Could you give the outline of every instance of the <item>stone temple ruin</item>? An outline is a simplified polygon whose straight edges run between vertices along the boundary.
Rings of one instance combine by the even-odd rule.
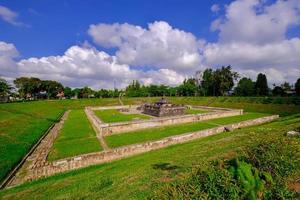
[[[172,104],[168,102],[165,98],[161,98],[160,100],[156,102],[151,104],[147,103],[142,106],[142,113],[158,117],[162,117],[180,115],[184,115],[186,107],[183,105]]]

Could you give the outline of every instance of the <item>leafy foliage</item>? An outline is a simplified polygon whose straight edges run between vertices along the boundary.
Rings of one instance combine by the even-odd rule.
[[[241,79],[240,79],[234,92],[236,94],[234,95],[241,96],[254,96],[255,94],[255,83],[249,78],[245,78],[245,77]]]
[[[288,139],[281,141],[272,139],[268,141],[261,141],[258,145],[249,147],[245,150],[242,156],[229,160],[216,160],[211,162],[209,168],[205,169],[197,169],[186,178],[184,180],[171,182],[164,186],[162,191],[160,187],[154,194],[153,199],[253,199],[279,199],[296,198],[296,193],[289,190],[285,183],[287,177],[293,175],[300,165],[298,156],[299,144],[296,148],[291,148],[293,141]]]
[[[295,84],[296,95],[300,96],[300,78],[298,78],[296,83]]]
[[[256,94],[260,96],[267,96],[268,94],[268,89],[269,91],[268,86],[267,79],[265,74],[259,73],[257,77],[257,79],[255,85]]]

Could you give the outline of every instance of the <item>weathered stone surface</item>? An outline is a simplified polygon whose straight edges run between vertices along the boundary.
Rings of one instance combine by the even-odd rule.
[[[300,132],[296,131],[288,131],[287,134],[287,136],[299,136],[300,134]]]
[[[184,114],[186,107],[183,105],[178,105],[169,103],[166,99],[163,98],[157,102],[150,104],[148,103],[143,105],[142,108],[144,114],[146,114],[158,117],[174,116],[179,115],[184,115]]]
[[[175,116],[169,117],[164,117],[156,118],[148,120],[141,120],[125,122],[115,123],[110,124],[104,123],[98,123],[97,127],[98,127],[103,131],[101,131],[103,136],[122,133],[141,129],[157,127],[169,125],[187,123],[191,122],[195,122],[212,119],[224,117],[234,116],[243,114],[243,110],[230,110],[226,109],[228,110],[219,110],[207,113],[196,114],[190,115]]]

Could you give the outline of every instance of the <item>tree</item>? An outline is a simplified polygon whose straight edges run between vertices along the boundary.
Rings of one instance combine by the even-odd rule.
[[[200,89],[202,92],[204,96],[209,96],[214,95],[213,88],[214,90],[214,77],[213,79],[214,73],[212,69],[206,69],[203,73],[203,79],[201,83],[201,89]]]
[[[95,92],[90,88],[86,86],[85,87],[81,89],[80,93],[80,97],[83,98],[89,98],[93,96]]]
[[[249,78],[243,77],[245,78],[240,79],[237,85],[237,86],[234,91],[235,95],[242,96],[251,96],[255,95],[255,88],[254,90],[255,83]]]
[[[222,68],[215,71],[213,76],[214,86],[213,84],[214,90],[214,95],[219,96],[219,95],[224,96],[224,94],[232,89],[234,85],[234,81],[239,77],[238,73],[233,71],[232,70],[231,66],[227,66],[227,67],[222,66]]]
[[[55,98],[59,92],[65,91],[64,90],[64,89],[61,83],[55,81],[49,80],[43,80],[42,82],[41,80],[40,91],[46,91],[48,99],[51,98]]]
[[[255,90],[257,95],[262,96],[266,96],[268,95],[269,87],[268,89],[267,79],[265,74],[259,73],[257,77],[257,80],[255,84]]]
[[[287,92],[285,91],[290,91],[292,87],[291,86],[288,82],[284,82],[281,86],[281,87],[283,90],[283,91]]]
[[[38,92],[40,91],[41,81],[40,79],[32,77],[28,78],[29,77],[21,77],[14,80],[14,83],[18,89],[20,96],[24,98],[35,97]]]
[[[178,85],[178,94],[181,96],[195,96],[198,87],[197,87],[195,79],[189,78],[191,79],[188,79],[184,80],[183,85],[182,83],[179,87]]]
[[[296,83],[295,82],[295,87],[296,95],[299,96],[300,96],[300,79],[299,77]]]
[[[75,95],[71,88],[69,87],[65,87],[64,90],[64,94],[66,98],[72,98],[74,95],[75,97]]]
[[[127,96],[132,97],[136,97],[140,96],[140,92],[141,86],[139,82],[140,81],[134,80],[133,81],[133,82],[127,86],[125,91]]]
[[[5,79],[0,78],[0,101],[7,101],[7,97],[10,93],[12,88],[7,82]]]
[[[279,86],[275,86],[272,91],[272,94],[275,96],[283,96],[285,93],[282,87]]]

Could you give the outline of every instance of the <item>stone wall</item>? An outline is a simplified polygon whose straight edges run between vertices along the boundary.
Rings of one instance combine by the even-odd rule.
[[[106,124],[102,123],[97,125],[101,128],[102,135],[104,136],[123,133],[136,130],[141,129],[156,127],[177,124],[184,123],[195,122],[212,119],[224,117],[234,116],[243,114],[243,110],[223,110],[221,111],[216,111],[208,113],[196,114],[170,117],[166,117],[156,118],[148,120],[144,120],[125,122]]]
[[[152,141],[140,144],[136,144],[117,148],[105,151],[87,154],[66,159],[55,161],[46,165],[35,168],[30,170],[27,175],[23,180],[24,181],[32,180],[62,172],[85,167],[92,165],[108,162],[130,156],[166,147],[172,145],[182,143],[193,140],[199,138],[220,133],[226,131],[244,127],[254,125],[256,125],[268,122],[278,118],[278,115],[272,115],[274,116],[269,116],[240,122],[232,124],[226,125],[204,130],[169,137],[156,141]]]

